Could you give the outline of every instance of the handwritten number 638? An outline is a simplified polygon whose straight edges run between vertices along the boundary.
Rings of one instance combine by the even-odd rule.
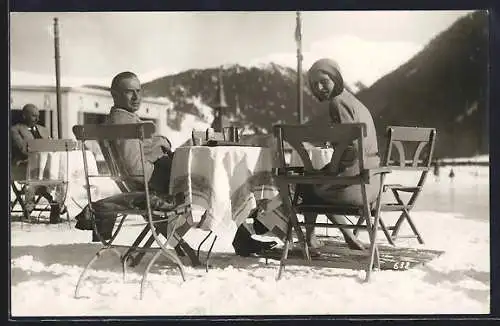
[[[410,262],[408,261],[402,261],[394,263],[393,268],[395,270],[405,270],[409,268],[410,264]]]

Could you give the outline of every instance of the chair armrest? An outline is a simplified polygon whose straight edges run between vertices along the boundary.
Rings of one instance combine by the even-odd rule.
[[[389,185],[385,185],[384,187],[384,191],[388,190],[386,189],[390,189],[393,191],[412,192],[420,191],[423,188],[420,186],[407,186],[395,184],[391,184]]]
[[[403,186],[399,184],[395,184],[391,183],[392,184],[385,184],[383,188],[382,189],[383,192],[386,192],[387,190],[399,187],[401,187]]]
[[[399,184],[386,184],[385,183],[384,188],[388,189],[393,188],[403,187],[403,185]]]
[[[289,184],[297,184],[334,185],[346,185],[361,184],[363,179],[362,175],[352,176],[335,176],[326,174],[322,171],[318,171],[319,173],[309,173],[302,175],[278,175],[275,177],[278,183],[281,182]]]
[[[299,174],[303,174],[304,172],[304,167],[298,166],[296,167],[286,167],[274,168],[274,174],[277,175],[290,175],[290,173]]]
[[[369,173],[371,175],[387,173],[391,173],[392,172],[392,168],[388,167],[376,167],[378,168],[374,168],[366,169],[367,173]]]
[[[370,183],[372,178],[377,175],[381,175],[389,173],[393,172],[391,171],[393,170],[389,167],[378,167],[376,168],[364,169],[362,173],[361,173],[363,177],[366,181],[368,183]]]

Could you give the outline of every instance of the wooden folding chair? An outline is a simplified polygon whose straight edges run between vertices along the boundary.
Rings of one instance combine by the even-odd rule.
[[[387,129],[387,145],[384,157],[382,161],[381,166],[389,168],[393,171],[397,171],[408,172],[408,176],[415,177],[419,182],[410,184],[401,179],[401,184],[390,184],[384,185],[383,192],[390,191],[392,200],[388,202],[382,201],[381,212],[396,211],[401,213],[395,224],[390,226],[386,226],[383,220],[380,220],[382,229],[388,241],[393,245],[398,236],[402,224],[406,219],[414,235],[404,236],[406,238],[417,238],[420,244],[424,243],[423,239],[410,215],[410,212],[414,206],[422,190],[428,174],[431,168],[437,133],[436,129],[432,128],[409,127],[397,126],[389,126]],[[406,202],[402,197],[404,193],[410,196]],[[392,234],[389,234],[389,230],[392,230]]]
[[[142,184],[140,184],[135,180],[127,176],[126,168],[123,164],[122,160],[119,159],[120,155],[116,151],[116,147],[112,146],[111,145],[109,140],[98,140],[99,147],[107,165],[110,175],[120,191],[124,194],[142,190]],[[188,220],[182,217],[180,217],[184,222],[180,224],[174,233],[172,239],[172,244],[178,254],[186,254],[194,267],[199,265],[199,257],[196,256],[194,251],[186,241],[182,237],[191,227]],[[129,260],[129,266],[133,267],[139,264],[146,252],[144,251],[140,251],[135,255],[135,249],[143,240],[149,232],[143,232],[136,240],[131,248],[125,254],[125,260]],[[155,240],[152,234],[143,246],[148,247],[152,245]]]
[[[40,215],[44,212],[50,212],[50,208],[48,208],[49,203],[43,204],[42,200],[44,197],[39,194],[35,194],[34,202],[33,204],[34,208],[32,210],[28,210],[25,199],[26,189],[26,180],[17,180],[11,179],[11,188],[14,195],[10,199],[10,212],[12,217],[20,214],[21,227],[23,227],[25,221],[32,221],[32,212],[38,212],[37,223],[40,219]]]
[[[176,233],[181,229],[190,227],[186,216],[191,213],[191,206],[185,203],[182,194],[176,194],[175,198],[164,198],[169,202],[155,200],[156,205],[152,205],[153,195],[149,190],[148,181],[145,175],[133,176],[126,173],[113,149],[112,142],[119,140],[137,140],[139,143],[142,171],[145,171],[144,140],[151,137],[155,131],[155,125],[150,122],[133,124],[107,125],[77,125],[73,127],[73,132],[78,140],[82,142],[82,146],[89,212],[94,232],[99,238],[103,246],[90,261],[80,276],[75,291],[75,297],[79,297],[79,291],[88,271],[94,262],[106,251],[113,251],[118,257],[122,265],[123,277],[126,278],[127,266],[132,258],[132,266],[136,265],[146,252],[154,253],[143,273],[140,290],[140,296],[142,300],[148,272],[161,254],[175,264],[179,268],[182,279],[185,280],[184,266],[174,250],[167,247],[175,242]],[[109,168],[111,178],[117,183],[122,193],[103,200],[123,201],[127,203],[106,210],[104,205],[97,205],[102,201],[93,202],[90,187],[90,178],[103,177],[103,175],[89,175],[86,153],[84,149],[85,141],[98,141]],[[139,225],[143,227],[140,233],[131,245],[113,243],[122,229],[125,219],[131,215],[141,215],[147,220]],[[109,216],[110,214],[117,217],[116,227],[109,239],[105,239],[101,234],[97,226],[96,216]],[[142,178],[141,191],[133,189],[138,185],[137,177]],[[147,234],[152,234],[143,246],[141,243]],[[131,257],[134,252],[141,253],[140,257]],[[143,205],[134,204],[137,198]],[[152,243],[156,243],[157,247],[152,247]],[[118,249],[125,249],[122,254]]]
[[[352,229],[364,229],[369,232],[370,246],[366,267],[366,281],[369,280],[371,271],[374,265],[379,266],[379,258],[376,240],[376,232],[378,228],[380,212],[380,196],[385,175],[388,170],[383,168],[369,169],[364,168],[365,157],[363,149],[364,145],[363,137],[366,136],[366,125],[358,123],[350,124],[334,124],[327,126],[303,125],[274,125],[274,132],[277,142],[279,168],[275,169],[275,177],[283,204],[284,212],[289,219],[284,247],[277,278],[280,279],[283,271],[292,239],[292,228],[296,232],[299,242],[302,246],[305,260],[311,261],[307,244],[301,228],[306,222],[299,222],[297,215],[306,213],[323,214],[334,224],[315,222],[313,227],[326,227]],[[310,185],[339,186],[360,185],[360,190],[364,205],[358,206],[343,205],[324,203],[311,203],[301,199],[299,192],[291,189],[299,185]],[[315,170],[306,150],[307,143],[316,143],[323,144],[327,141],[332,142],[334,149],[329,170]],[[360,173],[354,176],[339,176],[337,170],[345,150],[355,142],[358,146],[357,161]],[[372,178],[381,178],[381,184],[378,199],[373,203],[368,202],[366,186]],[[304,166],[300,167],[288,166],[285,159],[285,143],[289,144],[300,156]],[[366,225],[338,224],[334,219],[334,214],[345,215],[354,215],[367,221]]]
[[[45,204],[41,203],[42,195],[36,194],[34,198],[33,209],[28,211],[25,199],[26,192],[29,187],[46,187],[49,189],[52,187],[61,187],[59,201],[62,208],[66,200],[68,187],[69,174],[67,167],[63,173],[56,176],[44,175],[44,171],[45,167],[37,166],[38,162],[37,158],[41,155],[51,155],[58,153],[66,152],[66,167],[69,166],[69,157],[68,152],[77,149],[77,143],[71,139],[35,139],[27,141],[27,151],[29,157],[27,161],[26,172],[26,180],[11,180],[11,186],[17,198],[10,204],[12,210],[18,202],[20,204],[23,214],[24,219],[29,221],[31,212],[39,212],[38,217],[38,221],[42,212],[50,212],[50,203]],[[70,219],[69,214],[66,210],[68,224],[70,224]],[[20,185],[20,187],[16,186],[16,183]]]
[[[20,220],[23,224],[24,221],[30,221],[32,212],[39,212],[39,214],[45,211],[49,211],[51,210],[46,208],[47,205],[41,206],[39,204],[43,196],[35,194],[34,204],[33,202],[34,209],[30,211],[27,208],[25,200],[26,184],[26,171],[24,172],[24,176],[20,178],[11,172],[11,176],[10,183],[11,188],[10,197],[10,211],[11,217],[18,216],[20,213]],[[24,161],[25,170],[27,170],[26,166],[28,160]]]
[[[21,220],[30,220],[30,212],[28,212],[24,199],[24,196],[26,187],[25,183],[19,182],[21,180],[15,180],[11,175],[11,182],[10,182],[12,193],[13,191],[13,197],[11,194],[10,201],[10,212],[12,217],[16,213],[21,213]],[[35,200],[35,206],[40,199],[39,195]]]

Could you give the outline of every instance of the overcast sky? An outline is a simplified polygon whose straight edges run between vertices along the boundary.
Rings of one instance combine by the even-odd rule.
[[[58,16],[60,28],[61,74],[63,78],[82,78],[109,85],[111,78],[120,71],[129,70],[136,72],[143,81],[193,68],[205,68],[234,63],[249,65],[271,61],[296,68],[296,44],[294,40],[295,12],[154,12],[90,13],[86,12],[52,13],[10,13],[11,71],[52,76],[54,72],[53,18]],[[368,86],[406,61],[426,45],[431,39],[469,11],[319,11],[321,12],[302,12],[303,35],[304,69],[309,68],[313,61],[321,57],[329,57],[338,61],[347,81],[353,83],[359,79]]]

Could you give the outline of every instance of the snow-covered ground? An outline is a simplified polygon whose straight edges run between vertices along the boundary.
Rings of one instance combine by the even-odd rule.
[[[73,299],[73,292],[80,273],[100,246],[90,242],[91,233],[71,228],[66,224],[52,225],[11,223],[11,311],[13,316],[76,316],[131,315],[135,316],[154,315],[204,315],[355,314],[482,314],[490,312],[489,197],[489,167],[454,167],[455,179],[448,178],[449,167],[442,167],[439,180],[430,174],[420,200],[412,215],[426,243],[420,246],[414,239],[400,239],[397,246],[445,250],[444,254],[430,262],[405,271],[376,271],[370,283],[363,283],[364,271],[300,266],[287,266],[283,278],[276,282],[277,262],[271,261],[267,265],[255,258],[242,258],[234,255],[231,243],[233,234],[221,235],[216,243],[208,274],[203,268],[186,267],[187,280],[183,283],[177,270],[164,261],[152,269],[143,301],[138,299],[141,272],[146,267],[143,263],[129,273],[127,280],[123,281],[120,266],[112,254],[104,255],[85,283],[80,293],[88,298]],[[193,229],[187,236],[187,241],[195,247],[207,233]],[[77,193],[81,187],[74,187],[71,196],[78,201],[82,196]],[[396,182],[408,176],[395,174],[388,182]],[[393,216],[384,213],[384,219],[389,222]],[[134,238],[135,234],[127,233],[122,236]],[[385,243],[384,236],[379,234],[380,243]],[[339,234],[334,230],[328,230],[330,235]],[[406,226],[401,233],[410,232]]]

